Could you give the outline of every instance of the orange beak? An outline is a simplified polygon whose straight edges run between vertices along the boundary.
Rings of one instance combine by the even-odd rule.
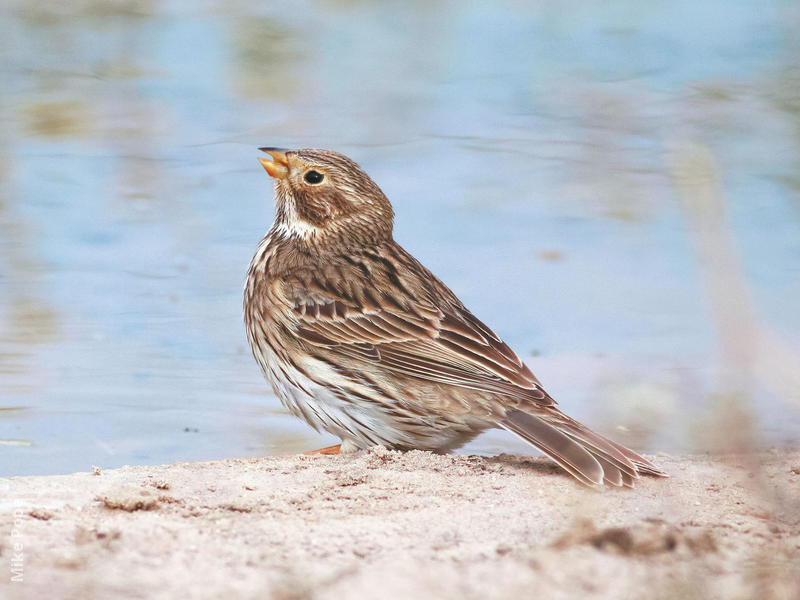
[[[268,154],[272,157],[272,161],[264,158],[257,159],[271,177],[283,179],[288,176],[289,170],[287,155],[288,150],[280,148],[268,147],[263,147],[258,149]]]

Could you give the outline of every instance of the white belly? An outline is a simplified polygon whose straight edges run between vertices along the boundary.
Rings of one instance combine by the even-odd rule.
[[[347,393],[348,388],[354,388],[353,383],[348,381],[324,362],[308,359],[302,366],[302,371],[283,361],[278,361],[273,352],[267,351],[259,363],[265,366],[264,373],[284,406],[294,415],[304,420],[316,430],[324,430],[360,448],[367,448],[380,444],[388,446],[415,447],[414,435],[396,422],[390,413],[379,402],[371,402]],[[322,386],[317,381],[332,382]],[[313,379],[304,373],[313,374]]]

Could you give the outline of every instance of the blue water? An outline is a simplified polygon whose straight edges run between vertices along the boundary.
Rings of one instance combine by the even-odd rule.
[[[669,161],[685,141],[702,145],[715,160],[734,258],[759,326],[782,339],[789,362],[800,356],[800,42],[800,10],[794,2],[617,3],[614,7],[576,3],[353,3],[349,2],[215,3],[133,1],[113,4],[10,2],[0,8],[0,371],[0,475],[63,473],[99,467],[298,452],[334,442],[287,415],[262,379],[246,345],[241,316],[241,291],[249,258],[272,219],[271,183],[256,161],[258,146],[325,147],[346,153],[362,164],[392,200],[396,210],[396,238],[444,280],[470,308],[520,353],[568,413],[642,450],[688,451],[706,448],[696,429],[716,426],[708,407],[724,385],[719,335],[706,283],[711,265],[702,265]],[[784,374],[754,379],[745,399],[758,440],[766,444],[798,443],[800,391]],[[525,449],[503,433],[491,433],[464,449],[485,454]]]

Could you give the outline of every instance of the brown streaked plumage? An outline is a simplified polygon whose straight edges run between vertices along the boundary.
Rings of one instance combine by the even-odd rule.
[[[316,429],[324,429],[341,438],[343,453],[380,444],[393,448],[446,451],[457,448],[487,428],[500,427],[515,433],[551,457],[584,485],[631,485],[641,474],[664,475],[659,469],[632,451],[592,431],[561,412],[531,371],[497,335],[475,317],[440,280],[392,239],[393,210],[379,187],[349,158],[328,150],[262,148],[273,160],[259,159],[275,181],[276,220],[259,246],[249,268],[244,300],[247,336],[256,359],[285,407]]]

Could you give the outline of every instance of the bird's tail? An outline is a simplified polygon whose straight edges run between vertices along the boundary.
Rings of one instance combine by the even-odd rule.
[[[634,481],[644,474],[663,476],[667,475],[645,459],[627,448],[596,433],[557,410],[543,417],[512,408],[498,424],[541,450],[582,483],[592,487],[607,483],[611,485],[633,487]]]

